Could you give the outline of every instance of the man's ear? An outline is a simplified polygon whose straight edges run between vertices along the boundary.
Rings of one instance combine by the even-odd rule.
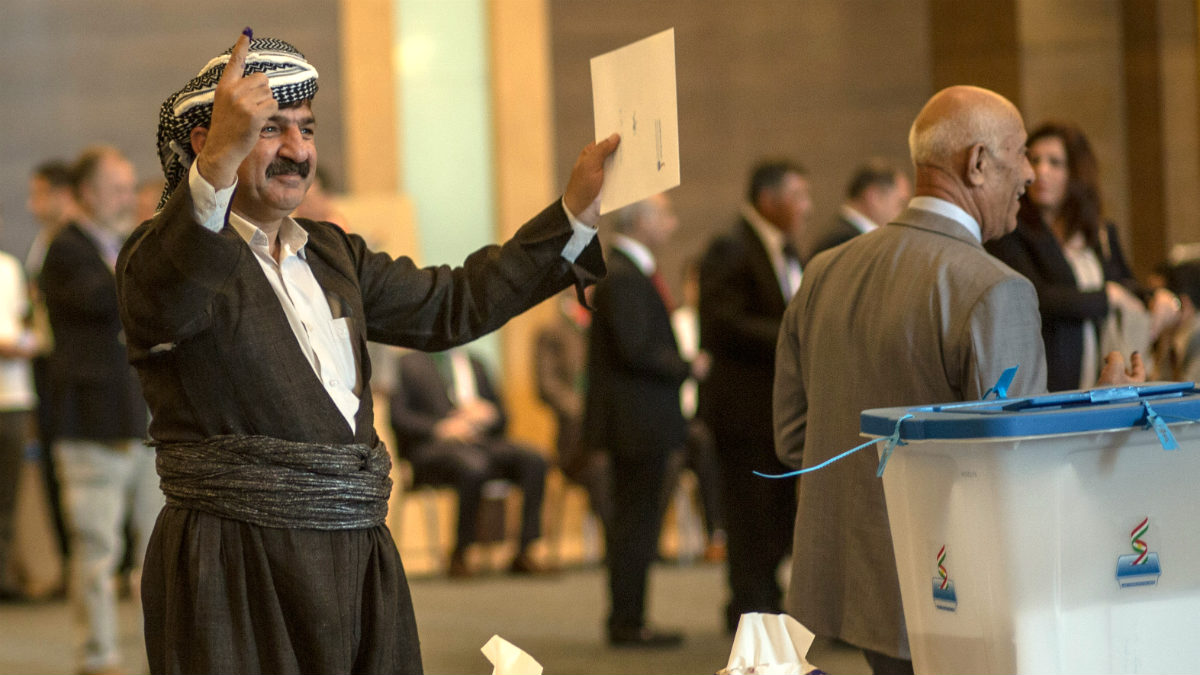
[[[201,150],[206,143],[208,130],[206,127],[198,126],[192,129],[190,133],[190,144],[194,156],[198,156]]]
[[[989,151],[984,143],[976,143],[969,148],[967,154],[967,162],[964,177],[968,185],[977,187],[981,185],[985,182],[984,170],[985,166],[988,161],[988,155]]]

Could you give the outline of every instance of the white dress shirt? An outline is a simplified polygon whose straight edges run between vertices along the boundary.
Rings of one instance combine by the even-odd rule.
[[[966,229],[977,241],[982,242],[981,228],[977,221],[963,209],[957,205],[945,200],[930,196],[918,196],[911,199],[908,206],[912,208],[932,212],[955,221]]]
[[[839,211],[841,216],[849,222],[861,233],[865,234],[878,228],[878,225],[858,210],[847,204],[841,204]]]
[[[614,234],[612,245],[628,255],[643,274],[648,277],[653,275],[657,268],[655,257],[648,247],[636,240],[623,234]]]
[[[28,295],[22,267],[16,258],[0,251],[0,341],[31,349],[35,341],[31,332],[25,328],[24,318],[28,308]],[[24,358],[0,358],[0,411],[20,411],[33,409],[36,400],[33,388],[30,361]]]

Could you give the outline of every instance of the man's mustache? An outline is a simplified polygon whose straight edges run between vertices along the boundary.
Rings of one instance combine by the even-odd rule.
[[[268,167],[265,174],[268,178],[280,175],[290,175],[294,174],[298,175],[302,178],[307,178],[310,171],[310,164],[308,161],[298,162],[285,158],[276,158]]]

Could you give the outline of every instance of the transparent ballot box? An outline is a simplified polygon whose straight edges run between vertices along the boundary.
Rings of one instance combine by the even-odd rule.
[[[867,436],[898,436],[901,441],[884,465],[883,482],[914,665],[918,673],[1077,673],[1198,672],[1200,666],[1200,459],[1200,390],[1191,382],[1152,384],[967,403],[869,410],[861,414],[861,430]]]

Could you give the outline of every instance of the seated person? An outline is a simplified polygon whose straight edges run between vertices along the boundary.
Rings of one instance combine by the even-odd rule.
[[[416,483],[453,485],[459,495],[459,510],[456,542],[448,572],[455,577],[470,576],[464,553],[476,536],[483,484],[496,478],[514,482],[523,492],[523,512],[519,551],[510,568],[513,573],[531,573],[543,570],[529,555],[529,545],[540,536],[541,512],[547,463],[537,451],[507,440],[504,435],[507,421],[505,411],[481,361],[462,348],[435,354],[412,352],[400,357],[398,381],[391,399],[391,418],[400,456],[410,461]]]
[[[552,410],[557,423],[556,445],[558,465],[565,477],[586,488],[590,507],[605,529],[609,526],[611,511],[609,455],[601,451],[585,448],[582,442],[582,433],[587,344],[591,313],[577,300],[574,289],[565,289],[557,298],[558,310],[556,317],[537,332],[534,357],[536,381],[539,398]]]

